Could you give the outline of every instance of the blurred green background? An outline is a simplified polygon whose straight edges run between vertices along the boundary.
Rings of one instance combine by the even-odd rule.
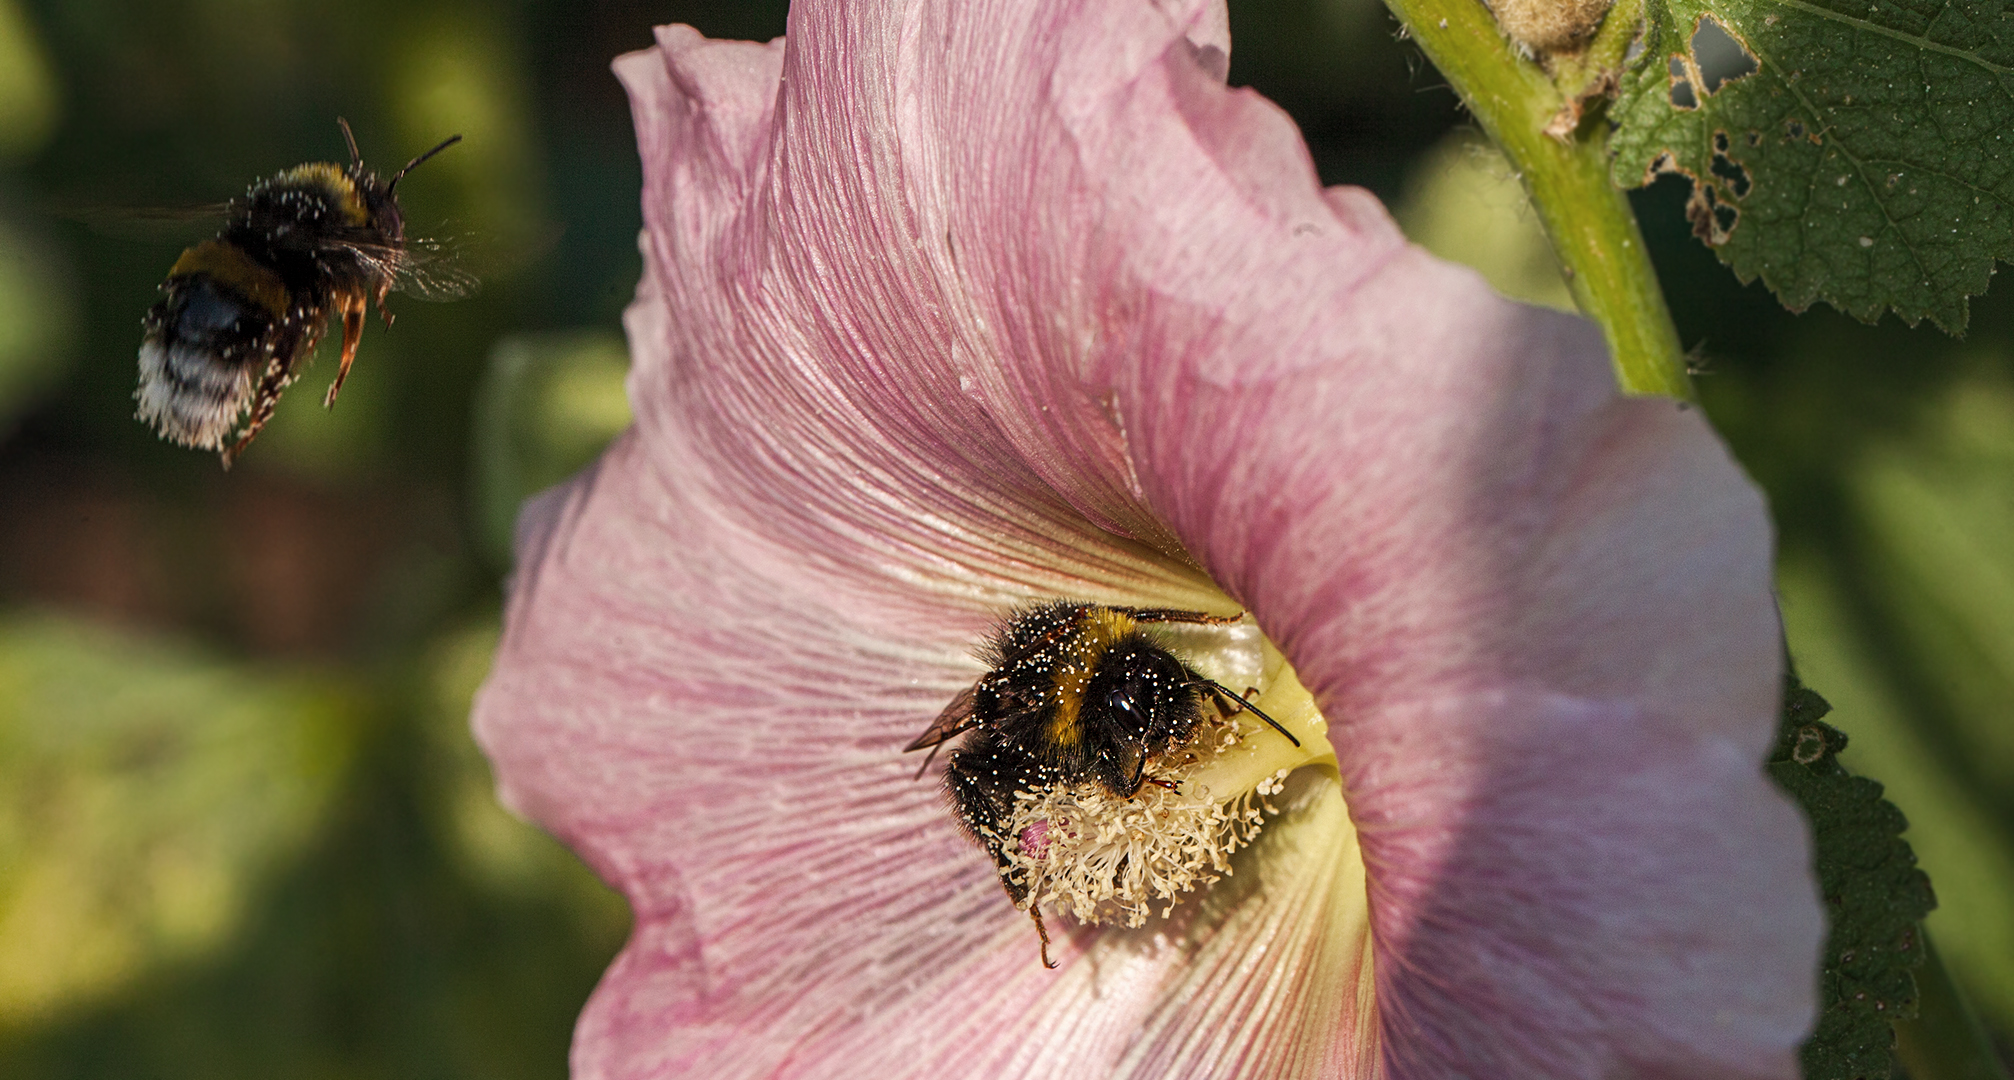
[[[716,36],[767,38],[783,30],[780,2],[299,3],[276,0],[0,0],[0,1077],[561,1077],[572,1019],[628,928],[625,908],[561,848],[497,808],[464,721],[494,643],[511,516],[520,498],[578,468],[626,419],[619,314],[636,281],[639,173],[624,98],[606,67],[614,54],[648,45],[651,24],[685,20]],[[2003,1048],[2014,1034],[2014,425],[2014,310],[2002,295],[1977,301],[1969,338],[1781,310],[1759,287],[1743,288],[1689,237],[1675,180],[1637,200],[1712,416],[1773,500],[1781,530],[1783,603],[1802,673],[1837,705],[1853,766],[1887,783],[1943,903],[1929,925]],[[318,407],[325,363],[228,476],[213,456],[166,446],[131,418],[138,322],[178,249],[203,231],[140,227],[108,211],[214,204],[282,166],[343,156],[335,116],[349,117],[368,161],[389,168],[453,131],[468,138],[401,185],[413,232],[459,237],[485,292],[453,306],[395,300],[396,328],[371,323],[339,409]],[[1482,269],[1505,293],[1563,306],[1566,296],[1509,168],[1469,133],[1451,95],[1374,0],[1233,0],[1234,81],[1259,87],[1297,117],[1326,180],[1367,185],[1423,244]]]

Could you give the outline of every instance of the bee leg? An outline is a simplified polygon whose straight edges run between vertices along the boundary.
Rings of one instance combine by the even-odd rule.
[[[1205,625],[1226,625],[1239,622],[1245,617],[1243,612],[1233,616],[1219,616],[1200,612],[1171,609],[1120,608],[1137,622],[1169,622]]]
[[[1144,782],[1149,783],[1173,792],[1179,793],[1180,789],[1179,784],[1162,778],[1149,776],[1144,778]]]
[[[259,385],[246,427],[236,441],[221,453],[222,466],[227,472],[236,459],[272,417],[276,404],[291,377],[283,350],[274,354]]]
[[[1248,688],[1245,697],[1234,695],[1224,686],[1190,670],[1192,680],[1191,685],[1201,685],[1211,693],[1226,716],[1241,712],[1250,712],[1287,738],[1296,747],[1301,746],[1300,740],[1250,700],[1250,696],[1256,692],[1256,688]],[[1236,708],[1223,709],[1227,703]]]
[[[1242,695],[1233,695],[1228,688],[1205,678],[1200,684],[1194,682],[1190,685],[1202,685],[1210,695],[1220,714],[1226,718],[1247,710],[1251,702],[1258,693],[1257,687],[1247,687]]]
[[[925,774],[943,744],[939,743],[930,747],[930,753],[916,773],[912,780],[920,780]]]
[[[390,291],[390,281],[386,280],[378,289],[374,297],[376,305],[384,325],[388,328],[392,325],[395,317],[386,306],[386,300]]]
[[[1054,970],[1059,966],[1050,959],[1048,951],[1050,943],[1050,939],[1037,905],[1031,903],[1027,909],[1037,931],[1040,943],[1040,953],[1041,961],[1045,969]]]
[[[338,294],[336,299],[343,321],[343,341],[338,371],[325,396],[324,408],[332,408],[353,362],[360,337],[366,312],[366,296],[361,291]]]

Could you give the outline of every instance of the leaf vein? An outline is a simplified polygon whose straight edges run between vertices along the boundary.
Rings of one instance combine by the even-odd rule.
[[[1921,36],[1911,34],[1870,21],[1850,16],[1804,0],[1773,0],[1782,6],[1834,21],[1865,31],[1882,35],[1920,49],[1941,53],[1970,62],[1982,69],[1998,75],[2014,75],[2014,68],[1995,64],[1971,51],[1943,44]]]

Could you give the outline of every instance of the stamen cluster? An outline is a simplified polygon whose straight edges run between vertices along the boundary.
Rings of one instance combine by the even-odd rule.
[[[1212,884],[1231,874],[1230,854],[1251,843],[1278,809],[1268,800],[1282,791],[1288,769],[1264,777],[1256,787],[1226,797],[1191,779],[1239,738],[1234,721],[1222,720],[1203,729],[1189,746],[1162,758],[1153,781],[1128,798],[1117,796],[1095,781],[1018,792],[1003,831],[1012,840],[1000,846],[1008,875],[1029,885],[1022,906],[1037,904],[1064,910],[1082,923],[1142,926],[1158,903],[1162,918],[1171,914],[1178,898],[1190,890]]]

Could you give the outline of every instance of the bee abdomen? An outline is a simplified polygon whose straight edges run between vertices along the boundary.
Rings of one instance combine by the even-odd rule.
[[[1006,853],[1009,847],[1021,843],[1021,838],[1003,833],[1012,816],[1016,791],[1036,791],[1062,781],[1063,775],[1055,768],[1036,762],[1024,752],[1005,747],[981,732],[974,740],[954,751],[944,777],[947,793],[967,834],[984,846],[999,868],[1003,884],[1018,905],[1026,897],[1028,887],[1022,872],[1014,869]]]
[[[137,416],[168,439],[186,446],[218,450],[248,407],[266,358],[274,320],[261,304],[203,273],[171,278],[165,287],[167,294],[148,311],[138,358]]]

